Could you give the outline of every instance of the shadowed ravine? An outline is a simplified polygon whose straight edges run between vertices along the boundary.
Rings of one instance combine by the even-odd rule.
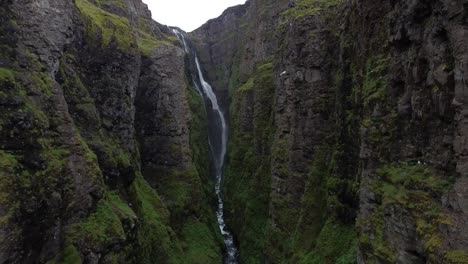
[[[180,40],[184,47],[185,51],[194,62],[197,72],[191,74],[198,76],[199,86],[194,78],[194,85],[204,98],[206,108],[209,113],[208,123],[210,121],[211,132],[209,136],[209,143],[211,150],[212,157],[215,167],[215,177],[216,175],[215,191],[218,201],[217,214],[217,220],[226,248],[227,254],[223,263],[230,264],[234,264],[238,263],[237,259],[238,255],[238,251],[234,242],[233,236],[226,225],[224,218],[224,203],[221,189],[223,177],[223,171],[227,145],[228,135],[228,128],[226,123],[226,119],[222,110],[219,105],[218,100],[210,84],[205,81],[202,70],[196,52],[188,45],[184,35],[176,29],[172,29]],[[201,86],[202,91],[199,90]]]

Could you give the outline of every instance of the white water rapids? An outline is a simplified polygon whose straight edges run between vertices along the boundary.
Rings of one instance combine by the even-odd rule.
[[[218,225],[220,229],[227,251],[227,255],[224,262],[226,264],[236,264],[238,263],[237,259],[238,251],[234,242],[233,236],[226,226],[224,219],[224,203],[222,195],[221,188],[223,177],[223,170],[227,146],[228,134],[228,130],[225,117],[219,105],[218,100],[210,84],[206,82],[198,58],[196,54],[192,54],[195,58],[195,62],[200,83],[201,84],[204,96],[209,99],[213,113],[219,118],[219,121],[217,129],[221,135],[221,140],[219,150],[214,149],[216,144],[213,144],[214,139],[210,138],[210,145],[212,152],[215,165],[216,180],[215,187],[215,191],[218,201],[218,207],[216,212]],[[191,50],[188,46],[184,35],[176,29],[173,29],[173,31],[183,44],[186,53],[190,55]],[[195,82],[195,86],[198,87],[198,86]]]

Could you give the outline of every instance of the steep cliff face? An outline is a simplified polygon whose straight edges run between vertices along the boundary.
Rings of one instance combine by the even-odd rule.
[[[315,8],[312,3],[299,4],[297,8],[289,1],[247,1],[248,10],[239,18],[228,15],[240,7],[225,12],[225,17],[211,21],[192,34],[203,54],[211,54],[206,63],[216,59],[217,54],[236,54],[222,76],[216,71],[207,74],[215,80],[230,76],[220,85],[227,85],[230,91],[232,136],[225,182],[226,206],[231,226],[237,234],[240,246],[241,260],[246,263],[269,263],[352,262],[355,257],[355,236],[352,226],[357,204],[356,191],[351,188],[356,183],[354,176],[340,177],[346,173],[330,167],[337,157],[339,135],[335,117],[334,99],[337,93],[334,89],[334,75],[339,55],[332,48],[340,42],[336,36],[338,25],[331,23],[338,14],[337,3],[326,3],[324,8]],[[230,32],[222,29],[238,23],[247,25],[241,36],[229,40],[238,44],[236,51],[217,51],[219,43],[230,37]],[[342,166],[342,170],[358,170]],[[356,150],[350,158],[358,156]],[[329,187],[332,182],[338,186]]]
[[[466,43],[466,4],[461,1],[439,1],[431,2],[417,1],[408,3],[404,2],[388,3],[377,8],[373,3],[351,3],[350,8],[364,12],[365,16],[356,16],[350,20],[352,24],[368,23],[368,19],[375,19],[375,26],[353,34],[364,41],[355,47],[366,60],[363,68],[361,89],[363,93],[360,156],[363,166],[361,172],[360,208],[357,227],[360,233],[360,258],[363,263],[384,258],[388,262],[415,263],[466,263],[467,238],[466,233],[466,176],[463,150],[467,144],[461,143],[466,135],[466,129],[462,128],[465,91],[466,49],[462,43]],[[377,13],[379,9],[387,15],[383,17]],[[370,36],[380,34],[378,38]]]
[[[206,73],[221,96],[229,89],[232,137],[225,182],[226,208],[229,222],[238,238],[242,262],[247,263],[352,263],[357,260],[361,263],[461,263],[467,262],[466,211],[466,186],[464,108],[466,97],[466,28],[467,4],[463,1],[331,1],[309,0],[287,1],[260,1],[250,0],[246,5],[229,9],[219,18],[210,21],[191,35],[200,52],[203,64],[213,67]]]
[[[245,5],[230,8],[189,35],[207,76],[217,93],[224,111],[229,114],[230,140],[223,186],[226,220],[236,237],[242,263],[468,263],[468,90],[468,3],[464,0],[248,0]],[[0,263],[222,263],[223,241],[216,226],[214,186],[210,174],[207,115],[201,97],[191,85],[195,79],[193,57],[188,58],[172,30],[151,20],[151,13],[140,0],[48,0],[26,1],[0,0],[0,229]]]
[[[206,123],[202,105],[199,97],[188,84],[184,68],[184,52],[169,29],[154,22],[145,4],[138,0],[74,1],[1,1],[0,106],[2,110],[0,121],[0,190],[0,263],[152,263],[156,260],[162,263],[220,263],[222,245],[214,214],[210,208],[211,184],[206,173],[209,169]]]

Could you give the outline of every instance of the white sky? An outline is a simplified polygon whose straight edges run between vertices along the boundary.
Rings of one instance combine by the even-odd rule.
[[[150,10],[151,10],[153,19],[160,23],[170,26],[177,26],[185,31],[189,32],[197,28],[212,18],[219,17],[226,8],[247,2],[245,0],[142,0],[148,5]]]

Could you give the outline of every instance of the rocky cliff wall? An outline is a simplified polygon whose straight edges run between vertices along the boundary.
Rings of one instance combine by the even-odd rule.
[[[224,187],[227,222],[236,235],[243,263],[468,263],[468,198],[466,104],[468,4],[463,0],[406,1],[334,0],[249,0],[246,4],[229,9],[189,35],[198,52],[208,79],[222,99],[223,110],[229,112],[231,132]],[[216,223],[207,138],[207,120],[202,101],[184,68],[193,68],[170,29],[151,20],[151,14],[141,0],[0,1],[0,257],[0,263],[221,263],[222,241]]]
[[[2,114],[0,120],[0,189],[0,263],[155,263],[220,263],[222,258],[222,243],[211,206],[211,181],[208,176],[209,165],[206,120],[200,98],[188,84],[184,68],[184,52],[169,29],[151,20],[151,14],[144,3],[138,0],[62,1],[43,0],[39,1],[1,1],[0,105]]]
[[[241,256],[244,263],[355,263],[362,263],[466,263],[466,177],[464,167],[465,131],[463,127],[466,83],[466,3],[462,1],[331,1],[309,0],[287,1],[250,1],[244,6],[231,9],[218,19],[210,21],[192,34],[204,65],[224,65],[222,70],[211,69],[207,74],[220,94],[229,87],[232,133],[225,185],[228,220],[239,240]]]

